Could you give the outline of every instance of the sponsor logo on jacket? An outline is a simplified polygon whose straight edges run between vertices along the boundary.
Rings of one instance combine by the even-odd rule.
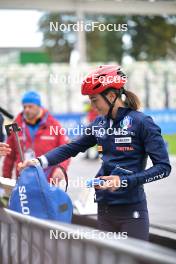
[[[116,147],[116,150],[123,152],[133,151],[135,149],[131,146],[118,147],[120,146]]]
[[[124,117],[122,121],[120,123],[121,128],[126,129],[133,127],[132,126],[132,122],[133,118],[129,116],[125,116],[127,117]]]
[[[159,179],[161,179],[165,177],[165,173],[164,172],[158,175],[153,176],[155,177],[151,177],[147,179],[146,178],[146,183],[147,183],[158,180]]]
[[[132,138],[130,137],[123,137],[119,138],[115,138],[115,143],[120,143],[118,144],[125,143],[131,143],[132,142]]]

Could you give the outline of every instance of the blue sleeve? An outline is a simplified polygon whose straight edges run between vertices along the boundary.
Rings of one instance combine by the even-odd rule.
[[[83,130],[85,131],[84,132],[83,135],[82,135],[77,138],[73,140],[69,143],[56,148],[52,150],[45,154],[46,159],[47,158],[49,166],[56,165],[71,157],[77,156],[76,155],[80,152],[84,152],[89,148],[97,144],[96,138],[93,135],[92,131],[92,127],[93,123]]]
[[[149,156],[152,161],[153,165],[152,167],[141,172],[131,174],[129,177],[125,176],[121,176],[121,181],[126,180],[127,180],[128,184],[128,188],[133,187],[158,180],[159,180],[168,176],[170,176],[169,175],[171,171],[171,167],[165,143],[161,135],[161,130],[153,121],[151,117],[146,116],[142,122],[140,133],[141,133],[141,139],[145,149],[145,151]]]

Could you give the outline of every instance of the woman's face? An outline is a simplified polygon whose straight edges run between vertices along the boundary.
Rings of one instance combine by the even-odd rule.
[[[99,115],[103,115],[104,116],[108,114],[109,108],[108,104],[105,101],[101,95],[97,94],[98,95],[90,95],[89,97],[92,107],[96,109]]]

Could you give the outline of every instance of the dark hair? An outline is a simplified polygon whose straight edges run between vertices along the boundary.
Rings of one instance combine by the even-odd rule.
[[[125,106],[130,108],[134,110],[138,110],[139,109],[141,104],[139,99],[137,95],[130,91],[128,91],[123,88],[119,89],[121,90],[117,90],[115,89],[110,87],[110,88],[104,91],[103,94],[106,95],[110,92],[114,92],[114,93],[119,95],[119,98],[121,98],[122,94],[125,94],[126,98],[124,102]]]
[[[137,95],[130,91],[124,90],[123,94],[124,93],[126,97],[126,98],[124,102],[125,105],[130,108],[134,110],[138,110],[139,109],[141,104],[139,99]]]

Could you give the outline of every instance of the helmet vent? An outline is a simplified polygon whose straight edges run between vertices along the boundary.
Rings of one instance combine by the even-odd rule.
[[[117,73],[119,76],[124,77],[128,77],[120,70],[118,70]]]
[[[93,90],[94,90],[100,87],[101,85],[101,83],[97,84],[94,88],[93,86]]]
[[[98,76],[93,79],[97,80],[101,77],[108,75],[106,74],[102,74]]]

